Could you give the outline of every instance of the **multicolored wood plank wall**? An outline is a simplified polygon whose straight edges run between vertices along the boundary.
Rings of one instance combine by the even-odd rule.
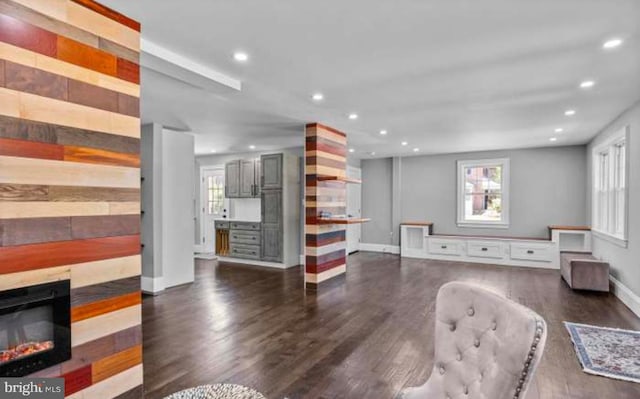
[[[139,56],[140,24],[90,0],[0,0],[0,290],[70,278],[72,309],[72,359],[34,374],[43,377],[65,377],[67,397],[93,399],[142,397],[142,365],[140,261],[140,183]]]
[[[305,173],[306,177],[305,196],[306,219],[305,226],[305,279],[306,287],[310,289],[317,289],[321,283],[346,272],[346,229],[344,225],[323,224],[319,223],[318,218],[321,212],[328,212],[334,215],[344,215],[346,211],[346,188],[344,183],[336,181],[318,180],[318,176],[346,176],[347,139],[345,134],[329,127],[315,123],[306,125],[305,164]]]

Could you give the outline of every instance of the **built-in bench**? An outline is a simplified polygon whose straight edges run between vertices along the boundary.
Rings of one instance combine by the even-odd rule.
[[[560,252],[563,246],[570,244],[572,250],[585,250],[585,246],[579,247],[580,242],[590,244],[590,231],[583,227],[559,226],[549,226],[552,233],[549,238],[506,237],[470,235],[446,235],[433,233],[433,224],[428,222],[401,223],[401,256],[405,257],[485,263],[556,269],[560,268]],[[561,229],[562,234],[555,230]]]
[[[599,260],[590,254],[584,253],[566,252],[562,252],[560,256],[561,260],[561,274],[563,278],[571,288],[576,289],[589,290],[609,292],[609,264]]]

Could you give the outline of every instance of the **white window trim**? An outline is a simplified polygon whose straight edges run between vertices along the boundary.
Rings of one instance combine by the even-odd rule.
[[[509,192],[510,170],[510,162],[509,158],[500,158],[496,159],[468,160],[457,160],[457,227],[480,228],[492,228],[505,229],[509,227],[509,220],[510,198]],[[465,220],[464,215],[464,209],[465,203],[464,199],[465,191],[465,168],[470,167],[490,167],[500,165],[502,168],[502,198],[502,220],[498,221],[481,221]]]
[[[594,147],[591,154],[592,164],[591,206],[592,230],[594,236],[621,247],[627,248],[628,244],[628,235],[629,225],[628,221],[629,209],[629,194],[630,148],[629,144],[630,134],[630,127],[627,125],[603,142]],[[622,141],[625,141],[625,208],[624,212],[625,226],[623,235],[617,235],[601,229],[596,225],[599,218],[599,210],[597,192],[598,175],[600,171],[599,166],[599,154],[608,151],[610,155],[614,153],[614,147]],[[614,171],[611,165],[609,170]],[[613,162],[612,157],[609,162]],[[610,178],[613,172],[610,172]]]

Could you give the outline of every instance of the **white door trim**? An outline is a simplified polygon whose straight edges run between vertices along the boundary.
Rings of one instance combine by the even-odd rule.
[[[204,171],[217,171],[221,170],[224,171],[225,167],[224,163],[219,165],[210,165],[200,166],[200,175],[199,173],[200,180],[199,184],[200,188],[200,209],[198,209],[198,215],[200,230],[199,245],[195,246],[201,251],[203,251],[207,248],[203,245],[205,241],[206,221],[205,213],[206,203],[206,190],[204,176]]]

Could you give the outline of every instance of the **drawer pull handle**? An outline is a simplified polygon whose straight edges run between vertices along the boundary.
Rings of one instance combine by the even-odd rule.
[[[256,240],[256,237],[252,237],[253,240]]]
[[[480,249],[483,251],[488,251],[488,248],[484,247]]]
[[[447,249],[447,246],[446,245],[442,245],[441,248],[442,249]]]
[[[527,254],[534,254],[534,251],[532,250],[527,250]]]

